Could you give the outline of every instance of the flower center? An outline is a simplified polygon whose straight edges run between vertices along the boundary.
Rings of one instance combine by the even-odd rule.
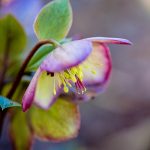
[[[82,94],[86,92],[86,89],[82,81],[83,81],[83,73],[82,68],[81,66],[78,66],[71,68],[64,71],[60,72],[53,74],[55,73],[51,73],[51,77],[54,77],[54,88],[53,92],[55,96],[56,94],[56,86],[59,86],[60,89],[61,85],[63,85],[63,89],[65,93],[68,93],[70,88],[73,91],[77,92],[78,94]]]

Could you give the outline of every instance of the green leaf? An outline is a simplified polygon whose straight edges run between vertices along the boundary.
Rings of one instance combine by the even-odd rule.
[[[16,150],[27,150],[31,149],[32,140],[33,136],[32,132],[31,132],[27,122],[26,113],[24,113],[20,111],[15,111],[15,112],[12,116],[11,114],[11,118],[9,130],[10,132],[9,131],[11,142],[12,140],[13,148]]]
[[[38,50],[34,55],[30,61],[28,65],[26,70],[29,71],[35,71],[39,66],[47,55],[54,49],[54,46],[53,46],[49,44],[45,45],[39,48]]]
[[[68,33],[71,27],[72,23],[72,9],[69,0],[53,0],[53,1],[47,4],[40,12],[35,21],[34,26],[35,32],[38,38],[41,39],[53,39],[59,41],[65,37]]]
[[[26,43],[26,35],[23,28],[19,22],[13,16],[9,14],[10,15],[5,16],[5,17],[0,19],[0,42],[1,40],[0,49],[0,54],[2,57],[6,50],[8,52],[10,57],[15,60],[16,58],[16,57],[20,56],[22,51],[25,47]]]
[[[30,110],[30,115],[31,127],[33,131],[37,138],[44,140],[54,141],[57,142],[64,141],[68,140],[77,136],[79,128],[80,128],[80,117],[78,107],[77,105],[67,100],[65,100],[61,98],[59,98],[56,102],[49,110],[45,110],[34,107]]]
[[[18,103],[10,100],[8,98],[1,96],[0,97],[0,106],[2,109],[3,110],[10,107],[21,107],[21,104]]]
[[[18,22],[16,18],[15,18],[11,15],[6,15],[6,16],[0,19],[0,57],[0,69],[5,78],[7,77],[10,78],[15,75],[19,68],[21,63],[20,64],[22,53],[25,47],[27,39],[26,40],[26,35],[24,30],[20,23]]]

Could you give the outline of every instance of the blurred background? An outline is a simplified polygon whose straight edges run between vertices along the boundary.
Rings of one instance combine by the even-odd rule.
[[[74,22],[69,36],[79,34],[83,37],[99,36],[118,37],[126,38],[133,42],[134,46],[122,46],[110,45],[113,64],[113,69],[110,81],[107,90],[94,100],[87,103],[81,104],[81,119],[82,119],[80,132],[78,138],[70,141],[58,144],[50,143],[45,143],[38,141],[35,142],[34,147],[35,150],[42,150],[40,149],[49,150],[51,149],[56,150],[129,150],[150,150],[150,66],[150,22],[150,0],[75,0],[71,0],[74,14]],[[30,39],[28,43],[28,49],[30,50],[36,40],[32,27],[33,21],[36,15],[42,6],[50,0],[1,0],[0,7],[0,16],[1,16],[9,12],[13,13],[21,22],[23,24]],[[0,150],[7,150],[11,149],[9,142],[4,138],[0,142],[5,148],[0,147]]]

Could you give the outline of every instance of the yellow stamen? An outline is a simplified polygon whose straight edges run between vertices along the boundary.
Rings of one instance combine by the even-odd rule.
[[[56,94],[56,90],[57,88],[61,88],[63,85],[63,89],[65,93],[68,93],[69,92],[69,88],[71,87],[75,87],[76,88],[76,92],[79,94],[84,94],[82,93],[86,92],[86,88],[85,88],[83,83],[82,83],[84,75],[83,74],[83,67],[81,66],[78,66],[71,68],[61,72],[55,73],[54,79],[54,87],[53,92],[55,96]],[[96,71],[92,70],[90,71],[94,74],[96,74]],[[55,79],[56,79],[58,80],[55,81]],[[89,66],[88,67],[89,69]]]
[[[70,69],[71,73],[75,75],[78,71],[76,67],[74,67]]]
[[[61,83],[60,79],[59,74],[55,75],[57,76],[58,86],[61,87]]]
[[[70,75],[66,72],[64,72],[64,74],[65,78],[69,79],[70,77]]]
[[[62,73],[60,73],[60,78],[63,85],[66,86],[65,79]]]
[[[64,92],[67,93],[69,92],[69,90],[67,86],[64,86]]]
[[[69,69],[67,70],[70,76],[71,80],[75,83],[77,81],[75,75],[73,75]]]
[[[55,82],[55,77],[54,79],[54,87],[53,91],[54,95],[56,95],[56,91]]]
[[[67,84],[69,87],[73,87],[72,86],[68,81]]]
[[[96,75],[94,74],[98,73],[94,70],[91,70],[92,74]]]

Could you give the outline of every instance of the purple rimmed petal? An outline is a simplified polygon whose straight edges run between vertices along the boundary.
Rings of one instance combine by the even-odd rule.
[[[60,94],[61,88],[61,86],[60,88],[57,81],[56,83],[57,78],[55,76],[51,76],[51,74],[47,74],[46,70],[45,72],[44,70],[40,75],[37,82],[34,98],[34,103],[40,107],[44,109],[48,109],[56,100],[59,94]],[[54,95],[54,89],[56,93]]]
[[[41,69],[39,68],[36,72],[29,85],[23,97],[22,101],[22,105],[23,111],[26,111],[31,105],[34,99],[35,89],[36,89],[36,85],[38,78],[39,77],[41,73]]]
[[[93,44],[93,49],[91,55],[79,66],[82,68],[83,74],[83,82],[87,90],[82,96],[82,94],[80,95],[76,93],[73,94],[73,101],[78,101],[76,102],[83,101],[89,101],[89,100],[94,98],[97,95],[103,92],[109,79],[111,72],[112,65],[111,64],[111,59],[109,49],[106,44],[94,43]]]
[[[95,85],[103,87],[107,82],[110,76],[112,66],[111,63],[111,59],[109,49],[106,44],[93,43],[93,49],[91,54],[80,66],[82,67],[83,75],[83,82],[85,85],[86,86],[91,86]]]
[[[89,40],[89,41],[101,43],[112,44],[121,44],[128,45],[132,45],[132,42],[128,41],[130,40],[120,38],[116,38],[104,37],[90,37],[92,38],[87,38],[84,40]]]
[[[88,57],[92,50],[92,42],[87,40],[77,40],[79,41],[74,41],[67,43],[63,44],[62,46],[57,48],[52,52],[48,55],[41,65],[42,66],[40,66],[42,70],[45,70],[49,72],[59,72],[66,69],[70,68],[79,64],[83,61]]]

